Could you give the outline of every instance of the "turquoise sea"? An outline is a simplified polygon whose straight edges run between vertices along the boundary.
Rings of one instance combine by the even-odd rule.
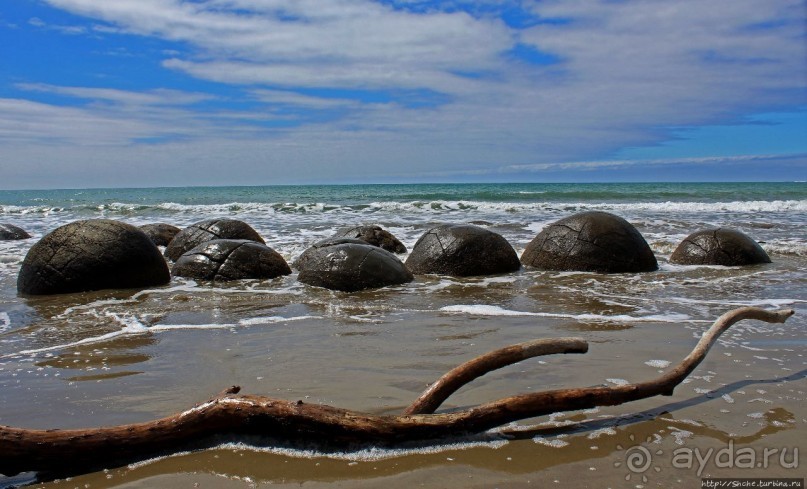
[[[406,447],[397,450],[363,447],[337,453],[268,440],[224,440],[212,448],[47,483],[42,487],[228,487],[344,485],[350,487],[523,487],[557,481],[583,487],[626,487],[626,449],[638,443],[667,454],[680,446],[721,449],[731,439],[754,449],[803,444],[807,407],[807,183],[617,183],[611,184],[453,184],[221,187],[0,191],[0,221],[24,228],[33,239],[0,243],[0,424],[41,428],[70,428],[144,421],[186,409],[237,383],[248,393],[318,402],[376,413],[399,413],[428,384],[459,363],[495,348],[539,337],[581,336],[590,342],[589,354],[531,361],[485,376],[448,399],[447,410],[533,390],[649,379],[684,356],[709,324],[726,310],[741,306],[796,309],[796,315],[784,325],[741,323],[727,333],[705,363],[670,397],[534,420],[519,424],[520,435],[498,432],[434,447]],[[290,263],[312,244],[347,226],[378,223],[410,248],[425,231],[441,223],[474,223],[503,235],[519,254],[544,225],[587,209],[615,213],[637,226],[660,261],[658,272],[614,275],[526,270],[499,276],[460,279],[437,275],[419,276],[408,285],[350,294],[304,286],[292,275],[272,280],[208,283],[176,278],[163,287],[22,299],[16,292],[16,275],[31,244],[57,227],[77,219],[117,219],[137,225],[162,222],[181,227],[216,216],[245,220]],[[667,261],[679,241],[696,230],[722,226],[740,230],[759,242],[774,263],[749,267],[679,266]],[[657,456],[661,472],[645,472],[645,487],[665,487],[669,476],[695,485],[701,479],[697,471],[670,467],[670,457]],[[781,464],[764,472],[773,476],[796,476]],[[712,464],[709,474],[739,476]]]

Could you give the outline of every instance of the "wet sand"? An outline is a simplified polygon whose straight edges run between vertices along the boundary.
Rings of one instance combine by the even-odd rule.
[[[685,356],[714,318],[726,309],[725,299],[690,291],[687,300],[664,301],[685,289],[705,271],[694,269],[632,277],[521,271],[513,277],[453,280],[426,277],[409,286],[345,295],[293,284],[293,277],[270,283],[184,287],[180,284],[141,292],[117,291],[27,300],[30,336],[20,329],[7,349],[31,353],[4,356],[0,365],[5,394],[0,402],[0,423],[35,428],[73,428],[145,421],[185,409],[236,383],[245,392],[384,414],[400,412],[433,380],[460,363],[492,349],[533,338],[580,336],[590,342],[589,353],[532,359],[482,377],[450,397],[442,409],[461,408],[523,392],[651,379]],[[797,315],[782,326],[749,321],[735,325],[673,397],[658,397],[624,405],[533,419],[501,432],[451,442],[455,445],[384,450],[361,446],[346,452],[310,451],[312,447],[287,446],[271,440],[220,440],[220,447],[38,485],[42,487],[320,487],[529,487],[550,485],[584,487],[671,487],[697,487],[701,476],[762,477],[804,476],[804,469],[773,461],[764,469],[722,469],[709,462],[702,471],[671,466],[674,449],[718,450],[732,443],[761,453],[765,448],[788,448],[791,462],[794,448],[804,449],[806,375],[803,302],[796,302]],[[708,271],[709,280],[722,280],[741,291],[743,276],[768,273],[775,281],[775,265],[754,268]],[[636,445],[652,451],[654,464],[641,474],[627,469],[628,450]]]

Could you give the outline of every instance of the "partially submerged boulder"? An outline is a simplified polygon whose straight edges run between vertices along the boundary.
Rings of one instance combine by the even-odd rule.
[[[181,230],[177,227],[169,224],[161,223],[155,223],[153,224],[148,224],[140,226],[140,228],[152,241],[156,246],[167,246]]]
[[[654,271],[658,269],[658,263],[652,251],[645,240],[636,228],[621,217],[606,212],[590,211],[577,214],[560,220],[544,228],[527,246],[521,257],[521,261],[525,266],[548,270],[588,271],[606,273],[630,273]]]
[[[670,257],[670,262],[678,264],[695,265],[709,265],[740,266],[772,262],[768,255],[757,242],[745,234],[737,230],[725,228],[717,228],[698,231],[690,235],[682,241]]]
[[[223,281],[245,279],[269,279],[290,274],[291,270],[282,256],[274,250],[264,244],[248,240],[219,239],[205,242],[182,255],[176,262],[172,270],[172,275],[197,279]]]
[[[77,221],[58,228],[44,237],[30,248],[23,262],[18,276],[17,287],[19,293],[34,295],[56,294],[116,288],[139,288],[167,284],[170,280],[170,274],[166,263],[158,249],[144,232],[134,226],[114,220],[98,219]]]
[[[20,240],[27,239],[31,237],[31,235],[21,228],[7,223],[0,223],[0,241],[11,240]]]
[[[334,237],[342,237],[359,239],[368,243],[386,250],[393,253],[400,254],[406,253],[407,249],[397,238],[388,231],[376,225],[364,225],[343,229],[336,233]]]
[[[361,240],[348,238],[330,238],[317,243],[307,250],[293,263],[300,272],[298,278],[300,282],[310,285],[348,292],[408,283],[414,278],[403,263],[393,254],[376,246],[371,245]]]
[[[407,267],[415,274],[441,274],[461,277],[500,274],[518,271],[521,266],[517,255],[509,242],[499,234],[474,225],[441,225],[426,232],[416,243],[406,262]]]
[[[168,245],[164,253],[166,257],[173,261],[177,260],[184,254],[202,243],[216,239],[244,239],[265,244],[264,240],[253,228],[243,221],[223,218],[207,220],[193,224],[179,232]]]

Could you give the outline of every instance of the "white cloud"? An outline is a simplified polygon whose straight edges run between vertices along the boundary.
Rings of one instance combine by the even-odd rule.
[[[48,24],[38,17],[33,17],[28,20],[28,24],[34,27],[47,30],[57,31],[63,34],[72,35],[79,35],[88,33],[86,27],[75,25],[62,25]]]
[[[137,160],[133,141],[173,135],[196,140],[196,147],[174,142],[160,146],[168,161],[173,150],[178,159],[204,146],[203,160],[239,156],[239,168],[297,165],[301,176],[309,170],[323,179],[330,171],[314,171],[314,166],[341,165],[338,176],[393,173],[385,168],[406,165],[409,171],[483,172],[523,166],[522,170],[563,169],[564,160],[577,168],[598,164],[620,148],[653,144],[669,137],[669,127],[732,122],[757,111],[786,110],[807,103],[807,50],[803,0],[702,0],[606,2],[596,0],[446,1],[429,10],[425,2],[400,0],[393,6],[368,0],[46,0],[52,5],[103,23],[92,29],[110,36],[120,32],[180,42],[188,49],[164,51],[163,67],[198,78],[239,86],[253,110],[198,112],[189,107],[206,95],[156,89],[138,92],[29,83],[18,88],[77,98],[83,106],[63,107],[9,99],[0,101],[0,141],[59,141],[65,144],[117,144],[124,147],[118,158]],[[317,96],[317,88],[388,91],[423,90],[445,95],[440,104],[409,108],[392,96],[388,102],[363,103],[357,99]],[[478,11],[496,11],[497,6],[530,8],[537,18],[566,20],[522,29],[510,28],[492,14],[478,15]],[[295,112],[280,114],[273,110],[280,106],[309,111],[339,109],[341,118],[289,127],[264,127],[254,122],[296,118]],[[562,63],[547,66],[533,65],[506,55],[519,42],[558,57]],[[474,4],[474,16],[456,9]],[[14,126],[12,122],[19,115],[28,123]]]
[[[156,89],[143,92],[135,92],[116,89],[59,86],[40,83],[19,83],[15,86],[23,90],[59,94],[77,98],[100,101],[104,101],[127,105],[186,105],[208,100],[215,99],[212,95],[201,93],[192,93],[175,90],[163,89]]]

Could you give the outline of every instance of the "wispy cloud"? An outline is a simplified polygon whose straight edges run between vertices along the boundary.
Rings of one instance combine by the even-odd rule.
[[[33,17],[28,20],[28,24],[34,27],[46,30],[56,31],[68,35],[80,35],[85,34],[89,31],[85,26],[77,25],[67,25],[49,24],[37,17]]]
[[[40,83],[17,83],[16,87],[22,90],[51,93],[88,100],[105,101],[127,105],[153,105],[158,106],[187,105],[213,99],[213,95],[202,93],[192,93],[175,90],[163,89],[157,89],[141,92],[136,92],[117,89],[59,86]]]

